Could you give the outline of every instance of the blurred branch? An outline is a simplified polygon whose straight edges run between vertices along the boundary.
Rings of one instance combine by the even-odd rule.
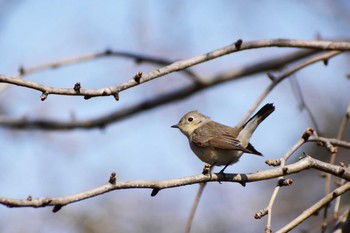
[[[205,188],[207,184],[206,182],[202,182],[204,183],[200,183],[199,186],[194,202],[193,202],[189,217],[188,218],[185,231],[186,233],[190,233],[192,225],[200,199]],[[203,174],[211,173],[214,167],[213,166],[209,166],[206,164],[203,169],[202,175]]]
[[[248,119],[251,115],[257,108],[266,97],[278,84],[291,75],[305,67],[320,61],[327,60],[341,53],[340,51],[330,51],[332,52],[327,52],[316,56],[311,58],[296,65],[283,72],[279,75],[275,76],[270,73],[267,74],[269,78],[273,81],[265,90],[255,102],[251,107],[246,114],[242,119],[238,125],[238,127],[241,127]]]
[[[271,40],[264,40],[247,42],[243,42],[240,40],[234,43],[219,49],[188,59],[177,61],[171,64],[153,71],[147,74],[143,74],[139,79],[132,78],[129,80],[120,84],[108,87],[97,89],[81,89],[77,91],[73,88],[56,88],[25,80],[0,74],[0,82],[7,83],[32,89],[42,92],[41,100],[45,100],[50,94],[63,95],[84,96],[85,99],[101,96],[114,96],[118,101],[119,97],[119,93],[123,91],[138,85],[166,75],[170,73],[179,71],[207,61],[239,51],[259,48],[272,47],[306,48],[320,50],[329,50],[350,51],[350,42],[328,41],[315,41],[299,40],[279,39]]]
[[[299,215],[299,216],[282,228],[279,230],[275,232],[277,233],[283,233],[288,232],[297,226],[305,220],[317,212],[323,207],[325,206],[337,197],[350,190],[350,182],[345,183],[345,184],[334,190],[309,208],[303,211],[303,213]]]
[[[329,164],[313,158],[309,156],[305,156],[305,157],[294,163],[281,168],[276,168],[263,171],[259,171],[255,173],[246,174],[212,173],[208,175],[199,174],[199,175],[164,181],[144,181],[140,180],[132,181],[114,181],[91,190],[73,195],[64,197],[52,198],[39,198],[35,199],[30,196],[26,199],[13,199],[4,197],[0,197],[0,203],[8,207],[39,207],[54,206],[55,213],[63,206],[107,193],[114,190],[129,189],[152,189],[152,195],[155,196],[160,190],[165,189],[206,182],[235,182],[242,183],[255,182],[279,177],[283,175],[287,175],[297,173],[307,169],[313,168],[331,174],[349,181],[350,179],[350,170],[340,166]]]
[[[318,132],[320,132],[320,129],[317,123],[315,116],[313,115],[311,110],[308,104],[307,105],[302,91],[298,81],[296,78],[291,78],[293,79],[289,79],[293,89],[294,89],[296,94],[299,99],[300,103],[299,104],[300,111],[301,110],[305,109],[310,118],[313,125],[313,128]]]
[[[26,68],[24,67],[19,67],[19,73],[13,76],[13,77],[17,78],[22,77],[29,74],[41,71],[48,69],[55,69],[64,66],[83,62],[100,58],[109,57],[120,57],[125,58],[134,59],[135,63],[143,63],[143,62],[152,64],[165,66],[175,62],[164,58],[159,58],[151,56],[143,55],[135,53],[119,51],[115,51],[108,48],[106,51],[88,54],[70,58],[54,61],[39,65]],[[187,75],[195,79],[198,79],[197,75],[193,72],[189,70],[183,70]]]
[[[350,101],[347,108],[345,112],[344,116],[340,124],[337,135],[336,140],[341,140],[343,137],[345,130],[346,127],[348,123],[350,115]],[[329,206],[326,206],[324,209],[323,222],[321,230],[321,232],[325,232],[327,225],[327,218]],[[332,150],[330,150],[331,154],[330,159],[330,164],[335,164],[336,159],[338,151],[338,150],[337,146]],[[330,193],[331,185],[331,176],[327,173],[326,180],[326,191],[325,189],[326,194]],[[340,196],[336,199],[336,203],[333,217],[337,218],[338,214],[338,211],[337,206],[339,209],[340,203]]]
[[[281,187],[287,185],[283,185],[283,181],[285,180],[283,175],[278,178],[278,179],[277,183],[272,195],[269,203],[265,210],[267,211],[264,211],[260,210],[257,214],[256,212],[255,218],[259,219],[265,215],[266,214],[268,214],[268,218],[267,223],[265,228],[265,232],[268,233],[272,232],[272,209],[275,202],[277,196]],[[303,134],[296,144],[283,156],[278,160],[274,161],[269,160],[265,162],[269,165],[275,166],[279,164],[282,169],[282,170],[286,170],[286,168],[285,164],[292,154],[304,144],[312,134],[313,130],[309,128]],[[290,186],[292,182],[290,179],[289,184]]]
[[[26,129],[26,128],[46,130],[58,130],[81,129],[102,128],[109,124],[123,119],[138,113],[144,111],[188,97],[198,92],[222,83],[238,79],[250,75],[268,71],[278,69],[288,64],[317,53],[317,51],[309,50],[301,50],[293,53],[266,60],[262,62],[258,62],[233,69],[232,71],[223,73],[215,76],[204,84],[195,83],[181,89],[173,91],[167,93],[131,106],[100,117],[84,120],[77,120],[77,119],[66,121],[42,119],[35,119],[31,120],[26,118],[8,118],[0,115],[0,124],[4,127]]]
[[[328,147],[328,149],[333,150],[336,148],[331,148],[335,146],[342,147],[348,149],[350,149],[350,142],[345,141],[334,138],[328,138],[316,136],[309,136],[311,137],[307,140],[310,142],[322,142],[324,146]]]
[[[174,62],[174,61],[163,58],[161,58],[150,56],[133,53],[130,52],[116,51],[109,49],[105,50],[105,51],[78,56],[64,59],[56,61],[49,62],[30,67],[25,67],[21,66],[18,73],[12,76],[14,78],[22,78],[27,75],[38,72],[48,69],[55,69],[59,68],[63,66],[80,63],[101,58],[110,57],[120,57],[125,58],[134,59],[135,63],[150,63],[150,64],[166,66]],[[195,81],[199,82],[200,78],[192,71],[187,69],[181,71],[187,75]],[[0,92],[3,91],[11,85],[7,84],[4,84],[0,86]]]
[[[267,160],[266,163],[273,166],[279,166],[286,171],[288,171],[285,165],[286,162],[293,153],[298,149],[306,142],[313,142],[322,143],[319,145],[326,147],[329,151],[334,151],[335,146],[342,146],[346,148],[350,149],[350,143],[336,139],[320,137],[313,135],[314,131],[313,129],[309,128],[304,133],[297,143],[281,158],[277,160]],[[278,178],[276,187],[275,187],[268,206],[264,209],[260,210],[255,214],[255,218],[259,219],[268,214],[268,218],[267,223],[265,230],[266,233],[272,232],[272,208],[275,201],[278,193],[281,187],[290,185],[293,181],[292,180],[286,181],[283,175]],[[345,168],[342,164],[341,166],[343,169],[337,172],[345,172]],[[309,215],[305,214],[302,221],[306,219]],[[327,175],[330,176],[333,174],[327,171]],[[321,170],[324,169],[320,167],[317,169]],[[333,165],[333,163],[329,163],[329,165]],[[284,230],[280,232],[285,232]]]

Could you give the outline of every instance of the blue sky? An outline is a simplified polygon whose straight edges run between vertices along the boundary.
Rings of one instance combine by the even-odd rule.
[[[0,32],[0,74],[15,75],[20,65],[28,67],[47,62],[104,50],[108,48],[173,59],[189,58],[227,45],[238,39],[249,40],[277,38],[314,39],[318,34],[327,39],[349,38],[348,21],[342,13],[349,9],[349,2],[340,1],[335,4],[331,1],[243,1],[135,1],[83,1],[19,1],[11,3],[1,3],[8,11],[1,17]],[[148,111],[112,125],[103,130],[77,130],[70,132],[49,132],[0,129],[0,195],[15,198],[25,198],[30,194],[34,197],[67,195],[93,188],[106,182],[111,172],[116,171],[120,180],[151,179],[168,179],[198,174],[204,165],[191,153],[184,136],[169,127],[178,121],[182,115],[195,108],[216,120],[229,125],[236,124],[270,81],[262,74],[235,82],[227,83],[194,95],[187,99]],[[18,87],[12,87],[1,93],[1,107],[6,115],[16,117],[68,119],[73,115],[79,119],[99,116],[151,97],[155,94],[187,81],[180,73],[175,73],[121,93],[119,103],[110,97],[85,100],[79,97],[49,96],[45,102],[40,102],[40,93]],[[176,226],[183,226],[198,186],[193,186],[162,191],[158,197],[152,199],[147,191],[132,190],[112,193],[95,199],[65,207],[57,214],[52,214],[50,209],[14,209],[0,208],[2,228],[9,232],[19,232],[21,228],[4,223],[22,219],[27,232],[36,232],[46,217],[45,229],[52,231],[55,225],[68,232],[75,232],[75,227],[63,219],[65,214],[79,213],[81,209],[97,208],[110,200],[117,205],[125,203],[143,202],[138,207],[144,211],[151,206],[164,216],[173,216]],[[277,158],[287,151],[311,123],[306,114],[298,110],[298,100],[288,81],[281,84],[264,102],[274,102],[277,110],[261,125],[252,139],[255,147],[270,159]],[[317,114],[320,125],[324,125],[334,112],[340,113],[345,110],[349,96],[349,84],[345,77],[348,71],[348,57],[344,56],[331,60],[328,68],[319,63],[296,74],[307,101]],[[98,88],[120,83],[129,79],[139,70],[145,73],[158,67],[144,64],[138,65],[127,59],[107,58],[28,75],[25,79],[57,87],[71,87],[79,80],[85,88]],[[257,222],[250,217],[268,201],[271,190],[259,200],[251,201],[252,196],[262,185],[252,185],[244,189],[235,184],[209,184],[201,202],[197,219],[208,217],[205,208],[220,216],[219,212],[229,213],[229,207],[237,205],[236,193],[253,204],[241,211],[244,219],[259,229],[264,225],[264,221]],[[286,53],[292,50],[269,48],[239,53],[193,67],[201,76],[206,77],[252,62]],[[263,159],[245,155],[239,163],[227,169],[230,172],[252,172],[266,168]],[[122,217],[127,222],[137,213],[130,211]],[[226,206],[221,206],[220,199],[225,200]],[[30,223],[27,216],[34,216]],[[128,229],[126,222],[121,229]]]

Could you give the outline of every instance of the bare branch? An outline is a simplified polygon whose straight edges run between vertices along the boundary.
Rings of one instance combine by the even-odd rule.
[[[278,84],[291,75],[305,67],[320,61],[322,61],[325,59],[329,59],[341,53],[342,52],[336,51],[331,51],[316,56],[309,59],[301,63],[294,66],[283,72],[279,75],[275,77],[271,74],[268,74],[269,78],[273,81],[265,90],[255,102],[251,107],[238,125],[238,126],[242,126],[248,119],[266,97]]]
[[[102,52],[88,54],[50,62],[31,67],[26,68],[21,66],[18,74],[14,75],[14,77],[18,78],[22,76],[41,71],[48,69],[55,69],[64,66],[83,62],[100,58],[107,57],[122,57],[132,59],[134,59],[136,63],[141,63],[143,62],[152,64],[165,66],[170,64],[174,62],[173,60],[169,60],[164,58],[160,58],[152,56],[143,55],[129,52],[117,51],[112,50],[108,49]],[[189,70],[183,70],[187,75],[195,79],[198,79],[197,75],[193,72]]]
[[[280,163],[283,172],[288,172],[288,168],[285,165],[286,162],[294,152],[302,146],[308,139],[311,135],[312,135],[313,131],[312,129],[308,128],[303,134],[296,144],[283,156],[279,159]],[[268,218],[267,223],[265,228],[265,232],[271,232],[272,226],[272,212],[274,203],[281,187],[280,182],[281,184],[281,180],[285,180],[283,175],[278,178],[278,180],[273,192],[268,205],[266,208],[266,213],[268,214]],[[265,163],[270,164],[274,164],[268,161]]]
[[[188,97],[198,92],[222,83],[225,82],[238,79],[253,74],[263,72],[280,68],[285,65],[316,53],[315,51],[309,50],[301,50],[287,55],[281,56],[261,62],[257,62],[252,64],[237,68],[230,72],[220,74],[214,77],[204,85],[202,84],[192,84],[179,90],[173,91],[156,97],[150,100],[147,100],[137,104],[101,117],[85,120],[64,121],[40,119],[32,120],[25,118],[16,119],[0,116],[0,125],[5,127],[25,129],[26,128],[46,130],[58,130],[81,129],[102,128],[111,123],[118,121],[135,114],[150,109]]]
[[[286,169],[280,168],[276,168],[249,174],[231,174],[211,173],[211,175],[205,175],[201,174],[193,176],[170,180],[160,181],[144,181],[140,180],[132,181],[118,181],[114,184],[111,182],[91,190],[73,195],[64,197],[52,198],[41,198],[13,199],[4,197],[0,197],[0,203],[8,207],[30,207],[63,206],[97,196],[114,190],[127,189],[155,189],[159,190],[206,182],[232,182],[245,183],[271,179],[286,175],[297,173],[306,169],[313,168],[332,174],[336,176],[350,181],[350,170],[336,165],[332,165],[315,159],[308,156],[306,156],[295,163],[285,166]]]
[[[346,183],[340,187],[334,190],[312,206],[306,210],[296,218],[285,226],[276,232],[277,233],[283,233],[288,232],[294,228],[302,222],[311,216],[329,203],[337,197],[350,190],[350,182]]]
[[[198,190],[194,201],[191,209],[190,214],[187,221],[185,233],[190,233],[193,221],[198,205],[203,192],[207,183],[201,183]]]
[[[190,233],[192,225],[197,208],[201,197],[203,192],[205,188],[207,183],[205,181],[204,183],[200,183],[199,186],[194,202],[193,202],[189,217],[188,218],[185,231],[186,233]],[[211,173],[214,167],[206,164],[203,169],[203,170],[202,174],[206,174]]]
[[[238,49],[236,43],[231,44],[222,48],[188,59],[177,61],[169,65],[143,75],[139,82],[136,82],[133,78],[125,82],[118,85],[97,89],[82,89],[79,93],[75,92],[73,88],[58,88],[50,87],[37,83],[0,74],[0,82],[12,84],[36,90],[48,94],[83,96],[86,97],[110,96],[110,95],[114,96],[119,93],[130,88],[163,76],[170,73],[182,70],[207,61],[242,50],[245,50],[268,47],[282,47],[305,48],[321,50],[329,50],[350,51],[350,42],[328,41],[314,41],[300,40],[278,39],[274,40],[265,40],[246,42],[242,43]]]
[[[345,148],[350,149],[350,142],[339,140],[335,138],[328,138],[316,136],[312,136],[307,140],[310,142],[321,142],[325,144],[323,145],[331,144],[331,145]]]

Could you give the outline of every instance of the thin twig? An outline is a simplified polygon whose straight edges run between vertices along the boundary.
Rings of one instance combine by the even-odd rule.
[[[346,127],[348,123],[350,114],[350,102],[349,102],[348,106],[340,125],[339,128],[336,139],[340,141],[343,137],[345,130]],[[329,207],[330,206],[325,206],[324,211],[322,228],[322,232],[324,232],[326,228],[327,224],[327,214]],[[337,147],[331,151],[330,164],[335,164],[336,159],[338,151]],[[331,179],[332,177],[328,174],[327,173],[326,180],[326,186],[325,191],[327,195],[330,191],[331,183]],[[340,198],[340,195],[335,202],[339,203],[335,205],[335,207],[333,216],[336,217],[338,216],[338,211],[337,206],[339,207]]]
[[[186,233],[190,233],[192,225],[197,208],[199,204],[200,199],[205,188],[207,183],[206,182],[198,184],[200,185],[197,192],[194,202],[193,202],[189,217],[188,218],[186,226]],[[203,174],[211,174],[213,170],[214,167],[206,164],[203,169],[202,175]]]
[[[325,145],[330,144],[334,146],[341,147],[348,149],[350,149],[350,142],[345,141],[336,139],[337,138],[331,138],[321,137],[313,135],[314,136],[310,136],[310,139],[309,137],[308,142],[320,142],[324,144]]]
[[[238,126],[242,126],[248,119],[249,117],[257,108],[270,92],[282,81],[291,75],[305,67],[320,61],[322,61],[326,59],[329,59],[341,53],[340,51],[330,51],[332,52],[327,52],[316,56],[311,58],[296,65],[291,68],[290,68],[283,72],[279,75],[275,77],[273,77],[273,81],[264,91],[254,103],[251,107],[238,125]]]
[[[174,60],[168,60],[168,59],[151,56],[138,54],[129,52],[117,51],[109,49],[102,52],[92,53],[74,57],[53,61],[29,67],[20,67],[18,73],[12,76],[14,78],[23,78],[27,75],[35,73],[49,69],[56,69],[65,66],[84,62],[101,58],[110,57],[121,57],[125,58],[134,59],[136,63],[148,63],[156,65],[160,65],[165,66],[175,62]],[[191,77],[194,82],[200,82],[200,77],[194,72],[189,69],[180,71]],[[0,86],[0,92],[1,92],[8,88],[11,84],[4,84]]]
[[[193,202],[189,217],[188,218],[186,226],[186,230],[185,231],[186,233],[190,233],[195,214],[201,197],[203,192],[205,188],[207,183],[200,183],[199,186],[194,202]]]
[[[18,74],[17,74],[12,77],[21,77],[29,74],[34,73],[48,69],[55,69],[60,67],[83,62],[92,60],[100,58],[111,57],[119,57],[133,59],[137,63],[148,63],[152,64],[165,66],[175,62],[176,61],[147,55],[143,55],[135,53],[129,52],[117,51],[109,49],[102,52],[92,53],[74,57],[64,59],[45,63],[30,67],[24,68],[26,67],[21,67]],[[197,81],[198,77],[193,71],[187,69],[182,71],[192,78],[193,78]]]
[[[285,170],[286,168],[285,164],[286,162],[292,154],[304,144],[312,134],[312,130],[311,129],[307,129],[303,134],[301,138],[298,141],[284,156],[280,158],[280,163],[281,168]],[[269,203],[267,207],[268,218],[265,230],[265,232],[271,232],[272,226],[272,212],[274,203],[276,199],[278,193],[281,187],[281,185],[279,185],[279,181],[285,178],[284,177],[283,175],[278,178],[277,184],[270,199]]]
[[[319,128],[316,120],[310,108],[306,103],[305,99],[301,90],[301,88],[297,79],[298,78],[291,78],[289,79],[294,88],[296,94],[299,98],[300,102],[300,110],[305,109],[310,118],[313,125],[313,128],[317,131],[315,132],[320,132],[320,128]]]

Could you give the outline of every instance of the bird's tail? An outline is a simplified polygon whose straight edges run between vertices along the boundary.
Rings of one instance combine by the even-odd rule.
[[[271,103],[269,103],[265,105],[253,116],[243,125],[241,130],[238,136],[239,140],[243,143],[241,144],[246,144],[243,146],[247,146],[251,137],[253,133],[261,122],[271,114],[275,109],[274,105]]]

